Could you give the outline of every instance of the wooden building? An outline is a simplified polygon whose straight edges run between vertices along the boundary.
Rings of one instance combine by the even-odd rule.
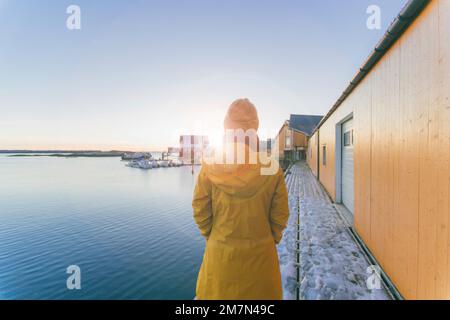
[[[322,118],[322,116],[300,115],[291,115],[289,120],[285,121],[274,140],[276,145],[278,144],[280,160],[293,161],[306,159],[306,152],[308,144],[308,138],[311,134]]]
[[[450,0],[410,0],[345,91],[310,137],[307,158],[310,167],[334,201],[342,203],[353,218],[352,226],[405,299],[450,299],[450,68]]]

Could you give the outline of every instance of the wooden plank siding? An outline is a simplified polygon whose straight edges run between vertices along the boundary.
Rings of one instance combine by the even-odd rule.
[[[317,155],[318,141],[318,134],[317,132],[311,136],[309,140],[307,154],[307,162],[312,171],[312,172],[316,177],[318,176],[318,172],[317,167],[318,169],[318,160],[319,160]]]
[[[332,199],[336,199],[335,163],[335,156],[336,152],[335,148],[336,136],[336,123],[351,114],[353,111],[352,104],[347,103],[336,110],[324,124],[320,127],[320,135],[319,148],[320,152],[319,159],[319,178],[324,187]],[[323,164],[323,147],[326,146],[326,165]]]
[[[285,142],[287,129],[288,127],[286,123],[284,123],[278,134],[275,138],[275,140],[274,138],[275,144],[273,145],[278,146],[279,152],[279,159],[282,160],[284,159]]]
[[[350,114],[354,116],[354,162],[355,192],[354,227],[404,297],[408,299],[450,299],[450,91],[450,0],[433,0],[368,75],[310,139],[313,156],[308,151],[308,162],[313,172],[317,176],[317,150],[315,136],[320,135],[320,153],[323,145],[327,146],[327,165],[321,165],[321,153],[319,179],[331,197],[336,200],[336,125]]]
[[[440,282],[445,277],[446,287],[438,285],[437,292],[438,296],[450,299],[450,226],[450,132],[450,34],[450,1],[441,1],[439,3],[439,62],[441,71],[439,74],[441,95],[440,93],[440,105],[437,109],[438,114],[439,138],[440,147],[437,155],[439,159],[439,170],[440,172],[437,191],[439,195],[438,199],[439,221],[438,251],[438,256],[446,260],[445,266],[440,269],[441,274],[437,275]]]
[[[416,37],[405,38],[405,44],[410,45],[415,52],[401,60],[409,64],[416,63],[416,67],[410,68],[408,76],[412,77],[410,81],[415,86],[411,90],[409,97],[405,97],[406,101],[410,103],[416,115],[416,126],[418,131],[417,144],[418,152],[416,156],[418,168],[418,227],[418,264],[417,299],[436,298],[436,289],[440,284],[436,282],[439,269],[442,265],[437,256],[437,239],[439,214],[437,208],[437,203],[438,194],[433,186],[439,179],[438,162],[439,147],[437,130],[439,129],[435,113],[439,108],[439,35],[439,6],[436,2],[433,6],[428,7],[425,12],[427,18],[415,25],[414,33]],[[418,39],[423,39],[418,43]],[[417,64],[417,60],[422,62]]]
[[[371,142],[372,120],[371,116],[372,112],[372,103],[371,78],[367,76],[355,90],[349,101],[354,100],[354,142],[354,179],[355,187],[354,226],[367,245],[371,248],[373,248],[371,240],[371,171]]]
[[[300,132],[293,130],[292,129],[294,138],[293,140],[294,144],[294,148],[304,148],[306,149],[308,144],[308,140],[306,135]]]
[[[307,148],[308,143],[308,139],[306,135],[300,132],[290,129],[288,122],[285,122],[281,128],[278,134],[274,139],[275,143],[274,146],[278,142],[279,154],[280,160],[284,160],[285,156],[284,152],[288,150],[294,150],[297,148]],[[291,136],[291,146],[287,148],[285,144],[287,135]]]

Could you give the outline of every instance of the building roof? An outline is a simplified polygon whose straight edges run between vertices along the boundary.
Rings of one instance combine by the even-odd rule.
[[[292,114],[290,117],[289,123],[289,127],[293,130],[298,131],[305,134],[305,135],[310,136],[321,120],[322,120],[323,116],[309,115],[298,115]]]
[[[331,115],[346,99],[366,76],[367,76],[374,67],[396,42],[420,14],[431,0],[409,0],[399,14],[391,24],[383,37],[378,43],[350,83],[333,106],[313,131],[314,134],[320,127]]]

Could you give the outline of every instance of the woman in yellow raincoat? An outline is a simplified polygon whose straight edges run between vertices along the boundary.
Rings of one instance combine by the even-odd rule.
[[[235,299],[242,300],[265,299],[275,300],[282,299],[282,288],[276,244],[280,241],[289,216],[288,199],[284,178],[281,169],[273,175],[261,175],[261,164],[229,164],[203,165],[197,181],[193,199],[194,218],[203,236],[207,239],[203,262],[198,276],[196,294],[197,299]],[[224,123],[226,129],[258,130],[259,122],[255,107],[246,98],[234,102],[229,108]]]

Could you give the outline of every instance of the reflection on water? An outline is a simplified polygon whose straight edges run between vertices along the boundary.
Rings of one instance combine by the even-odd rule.
[[[195,294],[195,283],[203,252],[204,243],[192,219],[191,200],[195,180],[190,167],[162,168],[146,171],[127,167],[117,158],[68,158],[34,157],[14,158],[0,155],[0,298],[5,299],[192,299]],[[73,263],[81,267],[81,290],[67,290],[66,285],[66,268]]]

